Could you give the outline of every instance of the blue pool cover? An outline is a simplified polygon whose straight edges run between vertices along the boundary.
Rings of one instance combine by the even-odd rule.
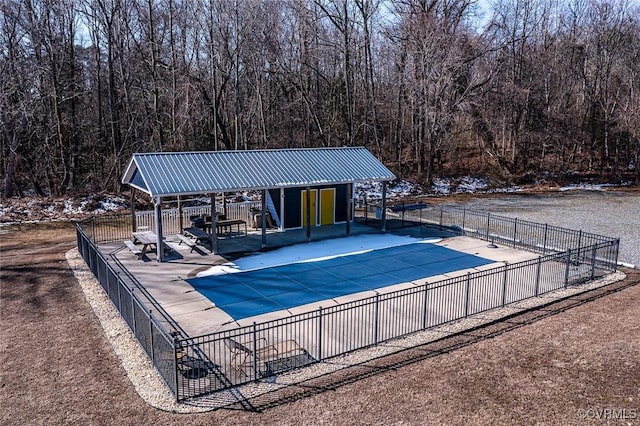
[[[359,292],[371,290],[463,269],[481,266],[494,261],[428,243],[415,243],[314,262],[296,263],[237,273],[193,278],[186,280],[189,284],[236,320]]]

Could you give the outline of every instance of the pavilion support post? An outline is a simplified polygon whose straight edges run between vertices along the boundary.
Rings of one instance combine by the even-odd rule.
[[[130,202],[131,208],[131,214],[132,232],[136,232],[137,230],[137,224],[135,206],[135,193],[136,189],[132,187],[131,188]]]
[[[163,232],[162,227],[162,220],[161,197],[156,197],[154,205],[155,218],[156,242],[156,258],[159,263],[164,261]]]
[[[351,231],[352,209],[353,198],[352,195],[353,188],[353,184],[349,183],[346,186],[346,235],[350,235]]]
[[[267,246],[266,235],[266,226],[267,204],[267,189],[263,189],[261,196],[261,247],[264,248]]]
[[[227,203],[225,193],[223,191],[222,195],[223,209],[223,214],[226,220],[227,218],[228,220]]]
[[[381,222],[381,228],[383,232],[386,232],[386,201],[387,183],[385,180],[382,184],[382,201]]]
[[[311,202],[310,198],[311,196],[311,192],[310,187],[307,187],[306,190],[306,241],[309,242],[311,238]]]
[[[280,188],[280,225],[279,230],[282,231],[284,230],[285,212],[285,197],[284,188]]]
[[[214,254],[218,254],[217,241],[217,230],[216,221],[217,223],[216,204],[215,193],[210,194],[211,200],[210,198],[211,210],[211,252]]]

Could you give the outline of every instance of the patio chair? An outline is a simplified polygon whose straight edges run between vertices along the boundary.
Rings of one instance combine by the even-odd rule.
[[[289,340],[278,342],[274,344],[269,344],[265,338],[261,338],[256,341],[255,350],[255,357],[258,366],[257,371],[260,376],[271,376],[274,372],[270,365],[273,361],[283,360],[296,355],[308,355],[307,351],[302,348],[295,340]],[[231,353],[230,366],[242,374],[248,375],[246,369],[253,369],[254,363],[254,351],[253,353],[254,342],[250,341],[243,344],[231,338],[225,338],[224,342]]]
[[[177,367],[185,378],[194,379],[204,377],[210,373],[214,373],[218,370],[218,366],[214,363],[208,360],[192,356],[182,351],[176,353],[178,362]]]
[[[207,376],[210,373],[215,373],[219,370],[219,366],[204,357],[194,356],[189,355],[178,339],[178,332],[171,333],[176,343],[176,355],[177,367],[184,377],[190,379],[195,379]]]

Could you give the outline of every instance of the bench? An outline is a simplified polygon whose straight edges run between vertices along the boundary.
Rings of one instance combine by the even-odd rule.
[[[129,240],[125,240],[124,243],[131,252],[139,258],[141,258],[143,254],[141,249],[138,248],[133,242]]]
[[[186,236],[180,234],[176,234],[177,238],[180,240],[179,245],[180,245],[184,242],[185,244],[191,248],[190,252],[193,252],[197,244],[197,240],[194,240]]]

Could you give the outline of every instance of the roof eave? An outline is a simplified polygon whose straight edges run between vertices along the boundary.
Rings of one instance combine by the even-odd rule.
[[[279,185],[236,188],[222,188],[210,189],[202,191],[180,192],[172,192],[153,194],[146,190],[129,183],[129,185],[137,188],[154,197],[162,197],[185,196],[202,195],[214,193],[232,192],[255,191],[267,190],[285,188],[298,188],[315,187],[331,185],[340,185],[352,183],[372,182],[389,182],[395,180],[395,175],[394,177],[374,178],[363,179],[343,181],[317,182],[312,183]]]

